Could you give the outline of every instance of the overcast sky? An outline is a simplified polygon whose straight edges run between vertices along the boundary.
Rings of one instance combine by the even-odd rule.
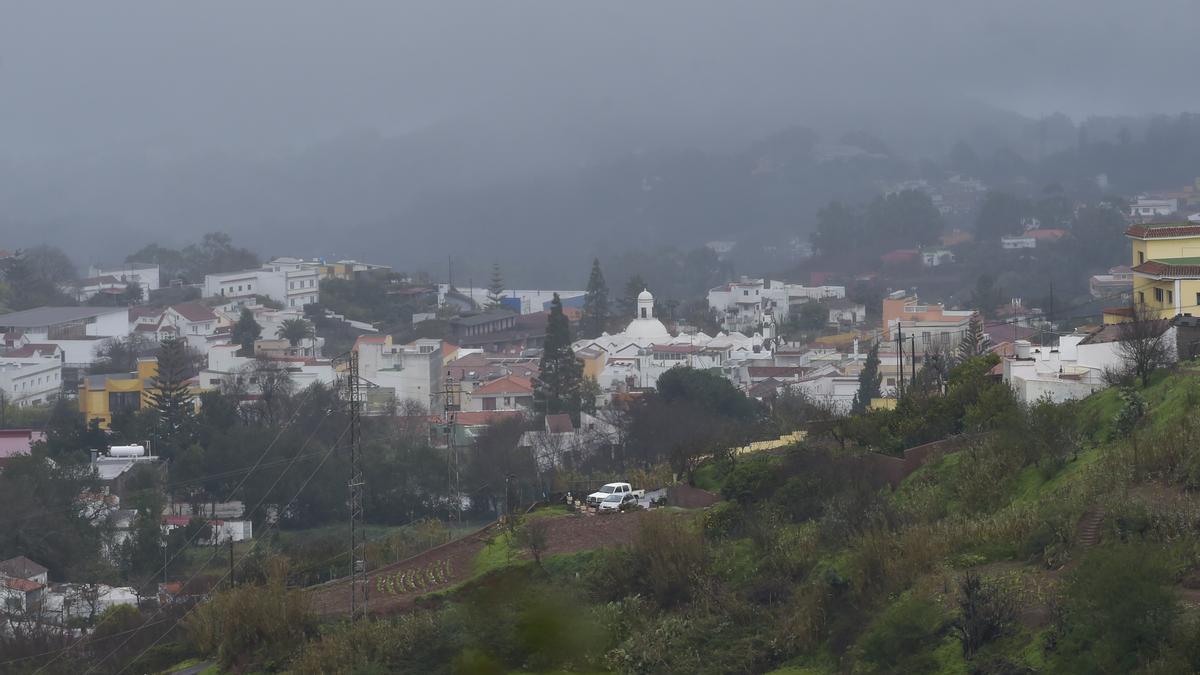
[[[1069,114],[1197,110],[1200,93],[1192,84],[1200,46],[1192,33],[1200,23],[1200,3],[1189,0],[1008,0],[1004,2],[955,0],[793,0],[785,2],[490,0],[476,2],[379,0],[206,0],[202,2],[0,0],[0,154],[32,156],[119,149],[176,153],[217,148],[256,152],[301,147],[323,139],[368,129],[391,134],[441,121],[472,118],[540,120],[583,111],[626,118],[696,116],[769,121],[812,106],[832,108],[944,95],[968,95],[1029,114],[1063,111]]]

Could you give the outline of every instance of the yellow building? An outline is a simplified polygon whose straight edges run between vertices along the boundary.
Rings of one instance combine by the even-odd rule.
[[[1145,308],[1155,318],[1172,318],[1178,315],[1200,315],[1200,223],[1178,222],[1139,224],[1129,227],[1126,234],[1132,241],[1132,265],[1134,278],[1133,299],[1135,306]],[[1106,314],[1106,323],[1112,322]]]
[[[157,374],[157,359],[153,357],[138,358],[137,372],[126,373],[91,375],[84,376],[80,384],[78,400],[81,413],[86,424],[95,419],[99,420],[101,428],[108,429],[114,413],[135,411],[150,406],[149,394],[152,389],[152,380]]]

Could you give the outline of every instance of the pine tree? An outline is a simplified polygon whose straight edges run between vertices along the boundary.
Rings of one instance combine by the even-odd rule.
[[[502,307],[502,301],[504,289],[504,282],[499,265],[494,264],[490,283],[488,287],[487,298],[487,308],[492,309]]]
[[[857,414],[865,413],[869,408],[873,399],[880,397],[882,377],[879,371],[880,361],[878,354],[879,346],[877,342],[869,351],[863,368],[859,375],[859,388],[852,405],[852,413]]]
[[[261,336],[262,329],[255,319],[252,310],[243,307],[240,317],[233,327],[231,335],[231,340],[240,346],[239,356],[252,356],[254,352],[255,341]]]
[[[966,359],[984,354],[987,348],[988,343],[979,314],[975,312],[970,319],[967,331],[963,336],[958,346],[958,355],[960,359]]]
[[[160,446],[159,452],[165,456],[170,456],[174,450],[186,447],[191,441],[195,415],[194,398],[188,387],[188,380],[194,375],[192,359],[185,338],[169,337],[164,339],[158,353],[157,373],[151,381],[152,389],[148,396],[151,407],[157,414],[157,440]]]
[[[580,327],[581,337],[592,338],[600,336],[605,330],[609,321],[609,301],[608,288],[597,257],[594,261],[587,288]]]
[[[576,358],[571,348],[571,338],[569,322],[563,313],[561,300],[556,292],[552,300],[538,378],[535,382],[534,395],[536,409],[546,415],[568,413],[576,423],[580,413],[583,375],[583,364]]]

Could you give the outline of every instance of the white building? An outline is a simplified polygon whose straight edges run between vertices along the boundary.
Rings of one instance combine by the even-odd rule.
[[[439,409],[443,358],[442,341],[435,339],[421,339],[405,344],[394,344],[390,335],[378,336],[360,336],[353,348],[358,352],[360,377],[371,385],[394,391],[394,400],[397,405],[413,400],[431,411]]]
[[[302,308],[306,305],[319,303],[319,290],[320,270],[297,258],[277,258],[256,269],[206,275],[203,293],[205,297],[222,297],[242,301],[261,295],[280,303],[286,308]]]
[[[936,267],[945,264],[953,263],[955,259],[953,252],[946,248],[935,248],[933,249],[921,249],[921,256],[923,267]]]
[[[1153,199],[1139,196],[1129,208],[1129,216],[1140,219],[1161,217],[1171,215],[1179,210],[1179,200],[1174,198],[1170,199]]]
[[[694,334],[682,333],[672,336],[663,323],[654,316],[654,300],[651,293],[644,291],[639,295],[636,316],[621,333],[612,335],[605,333],[598,338],[575,341],[573,351],[587,363],[595,364],[588,370],[596,372],[596,380],[603,390],[612,391],[628,387],[654,387],[662,373],[675,366],[687,366],[699,368],[724,368],[733,362],[747,359],[770,358],[770,339],[758,334],[748,337],[738,332],[720,333],[711,337],[702,332]]]
[[[208,365],[198,376],[200,386],[205,389],[232,384],[251,397],[260,394],[262,390],[254,371],[258,363],[254,358],[238,356],[239,345],[233,344],[212,345],[208,352]],[[286,371],[295,389],[302,390],[315,383],[331,385],[335,382],[336,374],[330,362],[312,357],[272,357],[268,362]]]
[[[521,314],[532,314],[548,310],[555,294],[559,295],[560,301],[567,305],[572,301],[578,302],[587,292],[583,290],[556,290],[504,289],[500,296],[504,298],[511,298],[516,300]],[[485,307],[489,302],[489,289],[485,288],[472,287],[462,288],[455,286],[454,290],[475,303],[476,307]],[[451,291],[449,284],[438,284],[438,306],[446,305],[446,294]]]
[[[841,286],[826,286],[808,287],[797,284],[787,284],[766,279],[755,279],[744,277],[739,281],[730,283],[711,289],[708,294],[709,308],[716,311],[723,330],[744,332],[758,330],[767,322],[765,316],[772,315],[776,325],[786,322],[791,313],[799,306],[807,302],[829,299],[845,299],[845,288]]]
[[[189,302],[171,306],[164,310],[157,325],[156,331],[160,336],[171,335],[186,339],[189,346],[202,353],[206,353],[212,337],[222,323],[217,314],[206,305],[196,302]]]
[[[1024,340],[1014,342],[1015,356],[1006,358],[1003,363],[1003,379],[1012,387],[1019,401],[1031,404],[1045,397],[1056,403],[1085,397],[1107,386],[1105,379],[1106,370],[1117,370],[1125,364],[1119,349],[1119,341],[1122,329],[1120,324],[1106,326],[1100,331],[1089,334],[1078,333],[1060,337],[1058,345],[1051,347],[1036,347]],[[1171,360],[1175,358],[1176,328],[1162,320],[1163,339],[1169,350]]]
[[[41,307],[32,309],[0,315],[0,342],[14,346],[20,341],[44,344],[55,344],[64,351],[64,365],[76,367],[91,365],[96,359],[95,349],[107,338],[126,336],[130,329],[128,309],[123,307]]]
[[[0,389],[9,404],[21,407],[46,403],[56,398],[62,390],[62,361],[54,356],[44,356],[24,358],[0,356]]]
[[[151,291],[160,289],[160,269],[158,265],[135,263],[129,263],[123,265],[103,267],[99,266],[90,266],[88,277],[98,277],[109,276],[126,283],[135,283],[142,287],[143,299],[148,299]]]
[[[1005,236],[1000,238],[1001,247],[1006,250],[1029,249],[1036,248],[1037,242],[1037,238],[1030,236]]]
[[[463,402],[463,409],[467,411],[530,411],[533,406],[533,384],[530,379],[510,374],[473,387],[470,394]]]

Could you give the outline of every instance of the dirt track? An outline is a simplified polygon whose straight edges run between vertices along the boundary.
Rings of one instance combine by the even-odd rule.
[[[498,531],[496,527],[491,527],[435,548],[408,559],[373,570],[369,576],[369,607],[372,614],[389,614],[409,609],[421,596],[447,588],[472,576],[474,559],[484,548],[488,539]],[[548,554],[568,553],[631,543],[637,530],[638,513],[621,513],[601,516],[576,514],[548,519]],[[347,580],[338,580],[308,589],[312,608],[318,615],[331,616],[346,613],[349,608],[349,589]],[[400,580],[415,575],[423,578],[420,587],[414,589]]]

